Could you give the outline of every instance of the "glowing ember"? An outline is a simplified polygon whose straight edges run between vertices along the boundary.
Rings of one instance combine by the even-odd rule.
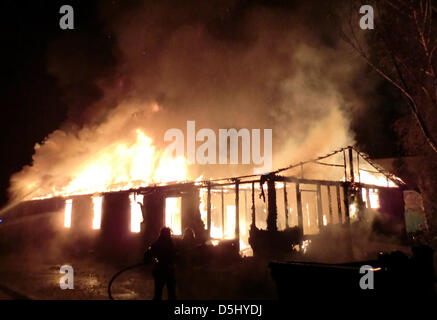
[[[349,205],[349,215],[350,219],[354,219],[357,218],[358,209],[355,203],[353,203]]]
[[[69,228],[71,227],[71,223],[72,205],[72,199],[67,199],[65,203],[64,221],[64,225],[65,227]]]
[[[253,251],[249,244],[243,239],[240,239],[240,243],[239,241],[240,247],[240,251],[242,255],[247,257],[249,256],[253,256]]]
[[[103,197],[101,196],[97,196],[92,198],[93,204],[93,210],[94,216],[93,214],[92,228],[95,229],[100,229],[101,223],[102,207],[102,203]]]
[[[302,240],[301,247],[302,253],[306,253],[307,250],[311,242],[311,240],[304,240],[303,242]]]

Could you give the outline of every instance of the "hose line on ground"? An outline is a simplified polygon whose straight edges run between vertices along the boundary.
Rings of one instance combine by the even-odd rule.
[[[111,288],[112,284],[116,278],[126,271],[145,265],[145,263],[137,263],[139,264],[132,265],[124,268],[117,272],[111,279],[108,285],[107,292],[108,290],[108,295],[110,300],[115,300],[112,295],[111,292]]]

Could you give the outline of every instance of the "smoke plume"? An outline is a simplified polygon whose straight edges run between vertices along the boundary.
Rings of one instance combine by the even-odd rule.
[[[355,142],[350,127],[352,113],[363,106],[363,93],[369,89],[357,86],[364,70],[361,62],[346,47],[334,31],[327,33],[327,20],[321,8],[308,8],[309,4],[293,5],[289,7],[267,6],[240,1],[195,1],[185,5],[175,1],[162,1],[100,7],[100,16],[106,32],[114,40],[113,53],[115,64],[109,73],[96,73],[96,78],[91,81],[101,91],[95,101],[80,107],[80,123],[71,118],[42,142],[36,144],[32,163],[11,178],[11,197],[16,198],[39,196],[61,190],[86,172],[92,172],[104,163],[109,166],[108,170],[117,172],[118,179],[102,178],[101,183],[121,184],[124,180],[134,179],[132,165],[121,156],[106,157],[108,149],[114,155],[120,146],[135,153],[135,145],[138,141],[138,129],[151,139],[155,151],[149,169],[153,171],[158,168],[162,151],[165,146],[163,139],[165,130],[172,128],[185,129],[187,120],[195,120],[197,129],[210,128],[217,131],[221,128],[273,129],[273,164],[275,168],[323,154]],[[189,166],[188,178],[195,179],[201,174],[205,177],[222,177],[231,175],[252,173],[253,168],[245,166]],[[48,53],[50,71],[62,83],[69,83],[71,67],[80,63],[59,58],[60,49],[55,46]],[[81,56],[82,63],[87,66],[87,57]]]

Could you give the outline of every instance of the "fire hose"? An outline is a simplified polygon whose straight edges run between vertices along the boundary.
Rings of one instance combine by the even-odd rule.
[[[142,266],[146,265],[147,264],[143,262],[133,265],[131,265],[122,269],[115,274],[114,275],[109,282],[107,290],[108,291],[108,295],[110,300],[115,300],[112,295],[111,292],[111,286],[115,279],[123,273],[129,270]]]

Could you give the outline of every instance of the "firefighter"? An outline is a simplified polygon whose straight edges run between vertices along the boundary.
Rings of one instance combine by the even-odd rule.
[[[166,227],[162,229],[158,238],[145,253],[145,262],[149,262],[152,260],[154,263],[153,273],[154,281],[154,300],[161,300],[164,286],[167,286],[168,298],[170,300],[176,300],[175,283],[175,271],[176,249],[171,237],[171,229]]]
[[[195,255],[197,247],[196,244],[196,240],[194,231],[190,228],[186,228],[184,231],[182,241],[180,247],[180,254],[179,256],[182,268],[183,267],[188,267],[192,266],[195,259]]]

